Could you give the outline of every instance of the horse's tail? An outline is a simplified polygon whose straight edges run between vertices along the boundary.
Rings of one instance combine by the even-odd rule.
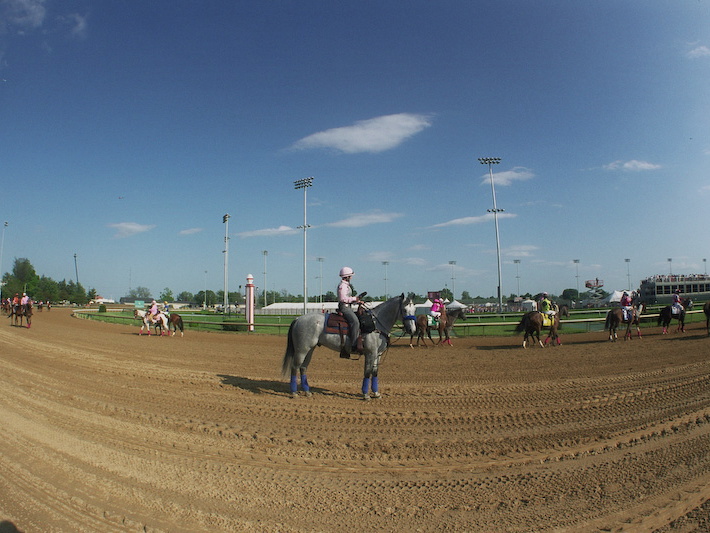
[[[657,325],[660,326],[664,317],[665,308],[664,308],[658,313]]]
[[[520,322],[516,327],[515,332],[519,333],[524,331],[526,327],[528,317],[526,313],[522,318]]]
[[[612,319],[612,312],[611,310],[607,312],[604,329],[608,331],[611,327]]]
[[[282,375],[286,377],[290,376],[293,362],[295,355],[295,351],[293,339],[293,331],[296,320],[293,320],[290,326],[287,337],[288,338],[286,352],[285,352],[282,364]]]
[[[182,317],[178,315],[177,318],[177,325],[179,328],[182,334],[183,331],[184,333],[184,328],[183,321]]]

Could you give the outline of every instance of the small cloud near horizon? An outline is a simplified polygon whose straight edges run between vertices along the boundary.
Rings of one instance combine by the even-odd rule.
[[[388,223],[404,215],[400,213],[371,212],[371,213],[354,214],[342,220],[330,223],[324,224],[324,226],[330,227],[353,228],[362,227],[374,224],[383,223]]]
[[[454,226],[468,225],[482,223],[494,220],[494,213],[488,213],[485,215],[470,217],[466,217],[455,219],[445,222],[429,226],[430,229]],[[497,218],[515,218],[517,215],[510,213],[499,213]]]
[[[651,163],[644,161],[634,160],[624,161],[618,160],[603,166],[604,169],[609,170],[637,171],[652,170],[656,170],[661,168],[661,165]]]
[[[350,154],[361,153],[377,153],[392,149],[431,125],[430,117],[422,114],[400,113],[355,122],[353,125],[334,128],[311,134],[297,141],[290,148],[294,150],[301,150],[327,148]]]
[[[179,235],[191,235],[199,233],[205,230],[202,228],[190,228],[188,229],[180,230]]]
[[[692,59],[710,56],[710,49],[706,46],[702,45],[694,48],[687,53],[687,56]]]
[[[509,186],[515,181],[524,181],[532,178],[536,175],[531,171],[524,167],[514,167],[513,169],[497,173],[493,172],[493,180],[495,185],[502,186]],[[481,182],[482,185],[490,184],[490,174],[487,173],[482,177]]]
[[[257,237],[267,237],[283,235],[291,235],[297,233],[297,228],[293,228],[289,226],[282,225],[276,228],[267,228],[258,230],[248,231],[237,233],[237,237],[238,236],[242,238]]]
[[[155,225],[145,225],[132,222],[121,222],[123,223],[108,224],[108,227],[115,229],[116,231],[113,238],[126,238],[131,236],[149,231],[156,227]]]

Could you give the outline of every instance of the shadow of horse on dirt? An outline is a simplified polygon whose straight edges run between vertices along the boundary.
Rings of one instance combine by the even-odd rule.
[[[290,390],[289,383],[281,381],[271,380],[258,380],[237,376],[218,374],[222,384],[240,389],[255,394],[266,394],[278,396],[290,395]],[[338,392],[311,386],[311,392],[328,396],[346,398],[359,398],[359,394],[353,393]]]

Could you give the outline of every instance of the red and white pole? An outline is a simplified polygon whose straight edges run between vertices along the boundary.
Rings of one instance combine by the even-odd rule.
[[[255,299],[255,292],[254,279],[252,275],[249,273],[246,279],[245,312],[246,319],[248,326],[248,331],[254,331],[254,321]]]

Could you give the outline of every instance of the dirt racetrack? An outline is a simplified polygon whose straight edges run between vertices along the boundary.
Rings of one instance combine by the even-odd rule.
[[[138,328],[72,318],[68,309],[35,314],[31,330],[0,322],[0,531],[48,532],[199,531],[309,532],[316,531],[709,531],[710,523],[710,339],[699,323],[684,334],[661,335],[655,327],[639,341],[608,343],[603,333],[563,336],[561,347],[522,350],[520,337],[455,339],[453,346],[413,350],[399,341],[388,351],[380,369],[381,400],[360,401],[362,362],[340,360],[337,353],[319,347],[308,370],[314,396],[289,399],[288,383],[279,373],[286,339],[274,336],[186,332],[185,338],[138,337]]]

